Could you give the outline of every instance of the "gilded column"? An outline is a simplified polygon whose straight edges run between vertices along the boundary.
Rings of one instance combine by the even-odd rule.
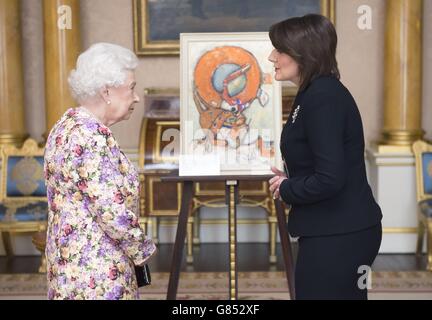
[[[27,136],[25,126],[24,107],[23,75],[21,46],[20,5],[20,0],[0,0],[0,144],[9,144],[20,145]]]
[[[423,137],[424,132],[421,128],[422,67],[422,10],[423,4],[422,0],[388,0],[387,4],[385,33],[386,37],[385,43],[384,86],[384,115],[383,138],[379,146],[379,152],[394,151],[404,151],[411,152],[411,145],[414,141]]]
[[[75,68],[76,60],[80,52],[81,47],[79,17],[79,0],[44,0],[43,4],[44,18],[44,29],[45,71],[46,119],[46,134],[47,136],[52,127],[68,108],[76,105],[69,91],[67,79],[71,70]]]

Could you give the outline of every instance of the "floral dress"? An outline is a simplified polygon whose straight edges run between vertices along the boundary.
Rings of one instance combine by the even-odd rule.
[[[49,207],[46,251],[47,263],[48,299],[138,299],[138,292],[134,265],[142,264],[155,252],[156,248],[152,240],[146,237],[138,222],[137,209],[139,186],[137,171],[120,149],[110,130],[82,108],[68,110],[53,128],[47,140],[45,152],[45,174]]]

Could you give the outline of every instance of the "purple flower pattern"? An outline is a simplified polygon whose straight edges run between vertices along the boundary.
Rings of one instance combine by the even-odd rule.
[[[138,175],[136,169],[120,149],[110,129],[80,108],[68,110],[52,129],[47,141],[45,151],[45,173],[49,206],[46,253],[47,263],[48,299],[138,299],[138,290],[133,265],[145,262],[156,250],[154,243],[144,233],[138,222],[137,209],[139,190]]]

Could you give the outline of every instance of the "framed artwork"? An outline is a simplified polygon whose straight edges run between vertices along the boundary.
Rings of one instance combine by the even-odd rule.
[[[181,34],[180,75],[180,175],[213,175],[252,175],[271,174],[270,167],[273,165],[280,168],[281,161],[279,143],[282,119],[281,102],[281,84],[272,78],[273,64],[266,59],[273,49],[267,32],[257,33],[203,33]]]
[[[228,32],[267,32],[272,24],[290,17],[300,16],[310,13],[320,13],[328,17],[335,23],[335,0],[329,0],[210,0],[133,0],[134,16],[134,32],[135,50],[138,55],[179,55],[179,33]]]

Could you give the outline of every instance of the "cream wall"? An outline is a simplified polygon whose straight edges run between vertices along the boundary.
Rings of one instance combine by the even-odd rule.
[[[42,135],[45,130],[45,98],[44,73],[43,38],[42,1],[26,0],[21,0],[22,43],[24,74],[24,89],[26,124],[29,135],[39,141],[43,140]]]
[[[343,82],[350,90],[357,102],[363,118],[366,142],[374,141],[379,138],[382,120],[383,88],[383,61],[385,0],[336,0],[336,26],[339,38],[339,43],[337,55]],[[23,50],[25,73],[25,97],[28,131],[32,137],[41,140],[45,129],[43,73],[43,34],[41,1],[29,0],[22,0],[23,34]],[[93,43],[102,41],[117,43],[133,50],[133,27],[132,0],[81,0],[81,29],[84,49]],[[143,87],[179,87],[179,59],[175,57],[142,57],[137,72],[138,92],[142,93]],[[427,133],[427,138],[432,138],[432,32],[424,32],[424,57],[423,128]],[[112,128],[122,148],[133,149],[138,148],[138,137],[144,104],[140,103],[141,108],[136,108],[133,117],[127,122],[120,123]],[[361,5],[369,5],[372,9],[373,18],[372,29],[364,31],[357,28],[357,8]],[[432,0],[424,0],[424,30],[432,30]]]
[[[337,58],[341,74],[341,80],[350,91],[357,103],[362,117],[366,144],[379,138],[381,131],[381,126],[383,115],[382,109],[383,103],[383,70],[384,26],[385,0],[351,0],[349,1],[337,1],[336,6],[336,28],[338,36],[338,41]],[[360,30],[357,25],[358,17],[357,8],[362,5],[367,5],[371,7],[372,11],[372,30]]]

